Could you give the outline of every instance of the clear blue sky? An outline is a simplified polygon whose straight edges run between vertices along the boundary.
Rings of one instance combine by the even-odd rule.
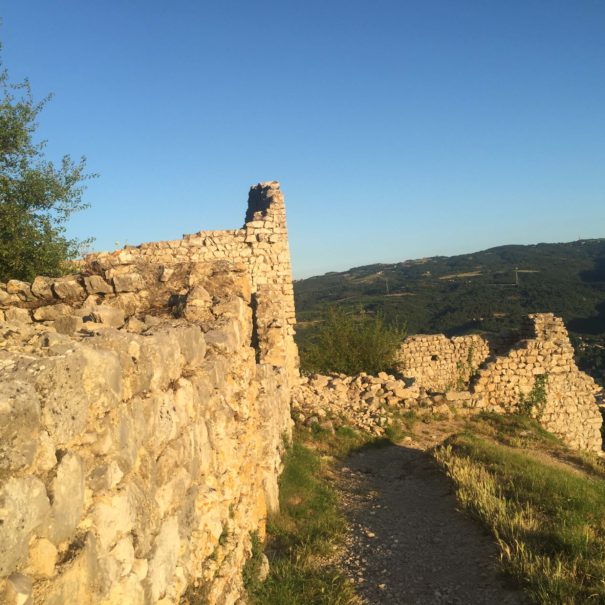
[[[393,262],[417,257],[468,252],[506,243],[533,243],[605,236],[605,2],[593,0],[430,1],[372,0],[239,1],[165,0],[2,0],[0,6],[3,59],[14,81],[28,76],[38,98],[52,91],[56,96],[40,117],[40,134],[47,139],[49,156],[85,154],[100,178],[90,184],[86,197],[93,207],[71,220],[70,235],[97,237],[96,250],[112,248],[115,241],[132,243],[173,238],[202,229],[236,228],[242,225],[248,186],[262,180],[280,180],[286,196],[294,273],[300,277],[377,262]]]

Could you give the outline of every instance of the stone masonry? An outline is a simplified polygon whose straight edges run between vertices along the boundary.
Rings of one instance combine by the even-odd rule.
[[[450,339],[442,334],[434,335],[414,335],[405,339],[397,354],[397,369],[405,376],[413,379],[417,385],[429,390],[438,391],[461,390],[469,381],[471,377],[490,354],[489,346],[486,340],[477,335],[454,337]]]
[[[293,395],[293,412],[296,419],[303,422],[346,423],[382,436],[392,419],[391,411],[413,411],[418,414],[432,413],[451,414],[453,410],[460,414],[477,413],[483,410],[504,413],[528,411],[548,430],[557,435],[572,448],[601,452],[602,448],[601,426],[603,421],[597,403],[600,389],[593,379],[578,369],[574,361],[574,352],[562,320],[550,314],[529,315],[516,342],[506,338],[498,340],[495,350],[491,350],[488,341],[477,335],[449,339],[442,335],[419,335],[408,337],[401,346],[398,355],[399,376],[380,374],[376,377],[361,375],[355,377],[315,375],[303,378]]]
[[[14,280],[0,286],[0,450],[0,602],[10,605],[49,604],[174,604],[193,591],[205,604],[232,604],[243,600],[242,569],[250,554],[252,534],[263,535],[267,514],[278,506],[278,479],[284,442],[291,436],[290,390],[297,367],[283,200],[276,183],[252,187],[246,227],[241,231],[192,236],[184,246],[168,242],[89,257],[82,273],[55,279],[38,277],[31,284]]]
[[[148,243],[135,247],[127,247],[116,252],[92,255],[87,258],[87,264],[90,271],[103,276],[109,280],[121,279],[140,263],[152,263],[162,267],[166,275],[170,274],[173,266],[186,262],[202,262],[225,260],[242,264],[248,273],[252,289],[253,304],[257,310],[255,316],[260,328],[266,330],[266,341],[259,343],[260,360],[286,366],[291,377],[298,377],[298,354],[294,339],[295,312],[284,199],[278,182],[270,181],[251,187],[244,227],[236,230],[218,231],[203,231],[187,236],[180,240]],[[269,314],[263,313],[266,307],[272,309]]]
[[[177,604],[188,594],[209,605],[244,604],[242,569],[251,552],[252,535],[263,535],[267,514],[278,506],[278,484],[283,446],[291,434],[290,401],[296,418],[305,422],[344,422],[382,435],[389,423],[387,409],[471,413],[486,410],[510,412],[532,403],[532,412],[543,425],[577,449],[600,450],[600,417],[595,402],[596,384],[574,366],[573,352],[562,322],[550,314],[532,315],[525,336],[497,354],[480,338],[411,337],[400,349],[401,376],[313,376],[300,379],[294,333],[295,317],[283,195],[275,181],[251,187],[244,228],[238,230],[202,232],[175,241],[151,243],[87,257],[79,274],[0,284],[0,602],[10,605],[46,604],[119,605]]]
[[[533,330],[533,336],[521,340],[513,346],[507,354],[489,359],[478,371],[471,381],[471,408],[500,412],[519,411],[525,402],[530,402],[537,396],[540,380],[543,384],[544,396],[534,407],[533,413],[547,430],[559,436],[573,448],[600,451],[602,447],[601,427],[603,422],[595,397],[602,390],[591,377],[578,369],[574,360],[574,352],[562,319],[546,313],[529,315],[529,320]]]

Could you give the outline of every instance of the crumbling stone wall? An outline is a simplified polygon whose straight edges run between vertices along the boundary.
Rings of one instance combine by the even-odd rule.
[[[471,385],[472,401],[470,405],[476,408],[501,412],[518,411],[524,407],[533,407],[532,412],[546,429],[559,436],[574,448],[600,451],[602,446],[601,432],[602,418],[596,403],[596,394],[602,390],[591,377],[578,369],[574,360],[574,351],[562,320],[552,314],[534,314],[529,316],[533,333],[531,337],[522,339],[505,355],[496,357],[479,369]]]
[[[405,376],[414,379],[417,386],[433,391],[463,390],[468,384],[471,377],[490,354],[489,346],[486,340],[478,335],[473,335],[448,338],[442,334],[434,335],[414,335],[405,339],[397,353],[397,369]]]
[[[195,589],[208,604],[235,603],[243,594],[241,571],[251,549],[251,533],[263,533],[267,512],[277,507],[281,451],[291,429],[290,390],[297,368],[288,298],[289,257],[281,244],[285,234],[282,197],[274,183],[253,188],[248,216],[255,219],[247,232],[259,244],[265,242],[264,212],[276,211],[284,230],[261,262],[237,255],[230,235],[221,252],[196,255],[192,244],[186,253],[170,254],[171,246],[163,243],[146,259],[144,247],[89,258],[81,274],[54,279],[39,277],[31,284],[14,280],[0,286],[0,602],[10,604],[38,603],[119,604],[178,603],[183,594]]]
[[[386,431],[393,410],[412,410],[419,414],[430,413],[451,414],[454,409],[460,414],[477,413],[483,410],[507,413],[524,411],[536,417],[545,428],[557,435],[570,446],[577,449],[602,451],[601,429],[602,419],[596,399],[602,396],[600,388],[591,377],[579,370],[574,361],[574,352],[562,320],[550,314],[531,314],[516,335],[516,341],[508,337],[497,340],[496,351],[489,352],[487,341],[478,336],[449,339],[442,335],[408,337],[400,350],[400,377],[384,374],[373,377],[364,374],[352,377],[340,375],[328,376],[314,375],[303,378],[293,394],[293,417],[304,423],[312,422],[346,424],[381,435]]]
[[[287,367],[290,376],[295,379],[298,375],[298,354],[294,339],[295,312],[284,199],[278,182],[272,181],[253,186],[250,190],[244,228],[235,230],[219,231],[203,231],[185,236],[180,240],[146,243],[136,247],[130,246],[116,252],[91,255],[87,259],[87,266],[92,273],[99,274],[109,280],[118,279],[142,262],[161,265],[168,275],[173,266],[183,263],[223,260],[239,263],[245,267],[250,279],[254,304],[256,308],[255,320],[265,332],[266,339],[258,342],[260,359],[278,365]]]

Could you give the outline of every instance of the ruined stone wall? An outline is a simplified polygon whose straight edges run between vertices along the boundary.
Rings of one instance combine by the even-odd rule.
[[[263,534],[267,513],[277,507],[282,448],[291,431],[290,389],[297,370],[289,296],[289,265],[281,194],[274,183],[252,189],[246,234],[259,245],[277,234],[262,262],[234,253],[249,246],[229,248],[242,232],[226,232],[223,249],[211,255],[210,242],[199,244],[205,251],[197,256],[193,243],[184,254],[169,244],[150,245],[89,258],[82,274],[51,279],[38,276],[32,284],[15,280],[0,285],[0,602],[10,604],[175,604],[190,590],[207,604],[232,604],[243,596],[242,568],[251,551],[251,534]],[[274,211],[284,226],[279,234],[265,233],[263,214]],[[210,238],[215,243],[223,238],[219,231]]]
[[[560,437],[573,448],[601,451],[602,441],[600,430],[602,422],[595,395],[601,390],[592,378],[578,369],[574,360],[574,351],[562,320],[551,314],[535,314],[529,316],[533,330],[533,336],[520,341],[505,355],[496,357],[479,369],[471,384],[472,407],[500,412],[517,411],[529,407],[545,428]]]
[[[438,392],[453,390],[462,390],[467,386],[471,376],[490,354],[488,342],[480,336],[474,335],[455,337],[450,339],[442,334],[435,335],[414,335],[405,339],[397,353],[397,362],[396,369],[406,377],[414,379],[416,385],[425,389]]]
[[[277,506],[277,482],[283,438],[290,433],[289,382],[286,368],[258,362],[252,343],[254,326],[251,288],[246,268],[219,262],[176,265],[170,278],[153,264],[146,271],[114,276],[113,287],[100,276],[74,276],[51,282],[36,280],[34,290],[54,297],[54,303],[31,308],[19,306],[5,309],[6,322],[0,323],[0,593],[3,603],[25,603],[29,596],[37,603],[120,604],[177,603],[184,592],[196,586],[209,603],[234,603],[242,593],[241,569],[250,553],[251,533],[263,532],[267,511]],[[35,297],[27,284],[12,282],[7,289],[26,299]],[[29,306],[44,299],[20,301]]]
[[[244,228],[225,231],[203,231],[186,236],[179,240],[148,243],[114,252],[91,255],[86,259],[89,270],[111,280],[131,271],[132,267],[144,262],[163,266],[168,274],[175,264],[223,260],[240,263],[245,267],[251,282],[254,304],[257,310],[255,316],[261,328],[266,329],[267,340],[259,342],[260,357],[268,363],[287,366],[290,377],[298,377],[298,354],[294,339],[295,312],[284,199],[278,182],[272,181],[251,186]]]
[[[394,412],[412,411],[416,414],[451,414],[454,409],[459,414],[477,413],[483,410],[505,413],[517,412],[530,413],[549,431],[557,435],[571,447],[585,450],[602,451],[601,429],[602,419],[597,401],[602,397],[599,386],[575,365],[573,348],[562,320],[550,314],[536,314],[529,316],[514,337],[499,338],[491,354],[486,340],[478,336],[472,336],[449,339],[442,335],[420,335],[407,338],[400,350],[399,378],[389,375],[327,376],[315,375],[303,378],[299,386],[295,388],[292,402],[294,417],[304,423],[348,424],[381,436],[385,432]]]

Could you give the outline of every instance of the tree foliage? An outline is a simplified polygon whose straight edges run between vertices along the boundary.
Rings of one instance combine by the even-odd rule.
[[[34,136],[37,127],[36,118],[50,99],[50,95],[38,102],[34,101],[29,82],[11,83],[7,72],[0,61],[0,280],[5,281],[12,278],[30,280],[37,274],[53,276],[66,272],[66,262],[76,257],[81,242],[65,237],[65,224],[72,213],[87,207],[82,198],[84,181],[94,176],[85,173],[86,158],[82,157],[78,162],[73,162],[69,155],[65,155],[58,166],[44,157],[45,141],[35,143]]]
[[[396,351],[406,334],[404,329],[393,325],[387,325],[381,315],[368,316],[348,313],[342,309],[333,307],[328,309],[323,320],[311,341],[301,350],[301,363],[303,370],[308,372],[356,374],[362,372],[373,374],[392,368]]]

